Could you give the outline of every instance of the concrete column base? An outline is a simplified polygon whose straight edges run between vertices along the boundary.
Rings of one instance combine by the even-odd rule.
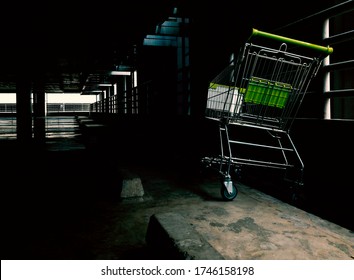
[[[122,180],[122,189],[120,195],[121,198],[126,198],[141,197],[144,195],[144,191],[143,186],[141,180],[139,176],[127,170],[121,170]]]

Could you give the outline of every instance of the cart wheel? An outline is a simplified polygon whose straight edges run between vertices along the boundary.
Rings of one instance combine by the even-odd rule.
[[[222,186],[220,191],[223,199],[223,200],[227,201],[231,201],[235,199],[238,193],[238,190],[236,186],[232,181],[230,178],[227,178],[223,181]]]

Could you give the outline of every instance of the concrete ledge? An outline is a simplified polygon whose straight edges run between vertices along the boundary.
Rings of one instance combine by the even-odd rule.
[[[153,214],[150,218],[146,235],[146,242],[157,259],[171,259],[194,260],[222,260],[225,258],[217,251],[186,221],[181,214],[169,212],[171,213],[165,213]]]

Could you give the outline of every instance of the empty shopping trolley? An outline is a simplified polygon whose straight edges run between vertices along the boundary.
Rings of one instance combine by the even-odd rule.
[[[284,172],[284,179],[290,181],[296,186],[302,186],[304,165],[302,160],[290,136],[290,129],[297,114],[311,81],[316,75],[324,58],[333,52],[332,48],[317,45],[253,29],[250,38],[242,47],[236,58],[228,65],[210,82],[206,105],[205,116],[209,119],[217,121],[219,126],[220,148],[220,154],[203,157],[202,162],[209,167],[215,167],[222,176],[221,193],[223,199],[229,201],[234,199],[238,193],[237,187],[230,175],[230,170],[238,170],[245,165],[278,169]],[[287,51],[290,44],[296,51]],[[235,132],[229,132],[236,127],[240,129]],[[262,44],[255,42],[256,38]],[[247,136],[253,135],[250,140]]]

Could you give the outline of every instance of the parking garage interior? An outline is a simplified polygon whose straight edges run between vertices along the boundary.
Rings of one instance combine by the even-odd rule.
[[[162,223],[165,216],[175,218],[177,226],[185,223],[169,213],[181,215],[217,253],[197,258],[256,259],[354,259],[352,206],[353,104],[353,33],[352,18],[354,11],[354,1],[327,0],[316,4],[298,0],[292,7],[280,7],[277,1],[246,3],[223,1],[193,5],[187,1],[155,1],[137,3],[102,1],[95,6],[79,1],[41,4],[23,3],[19,7],[8,4],[1,27],[4,39],[1,44],[0,95],[10,97],[0,105],[1,196],[3,224],[2,229],[2,259],[137,259],[182,258],[172,252],[159,252],[160,246],[167,248],[157,230],[150,235],[152,216]],[[333,48],[333,53],[326,58],[311,82],[289,132],[304,163],[303,185],[295,187],[286,180],[282,171],[248,165],[235,168],[230,172],[240,194],[231,201],[224,201],[220,192],[220,173],[204,166],[201,160],[204,156],[220,153],[219,122],[205,117],[209,82],[227,66],[250,36],[253,28]],[[122,198],[122,182],[131,177],[141,180],[143,192]],[[257,139],[264,137],[260,133],[241,126],[234,133]],[[50,98],[59,95],[60,101],[49,102]],[[291,241],[288,246],[281,246],[286,240]],[[74,94],[79,101],[69,100]]]

